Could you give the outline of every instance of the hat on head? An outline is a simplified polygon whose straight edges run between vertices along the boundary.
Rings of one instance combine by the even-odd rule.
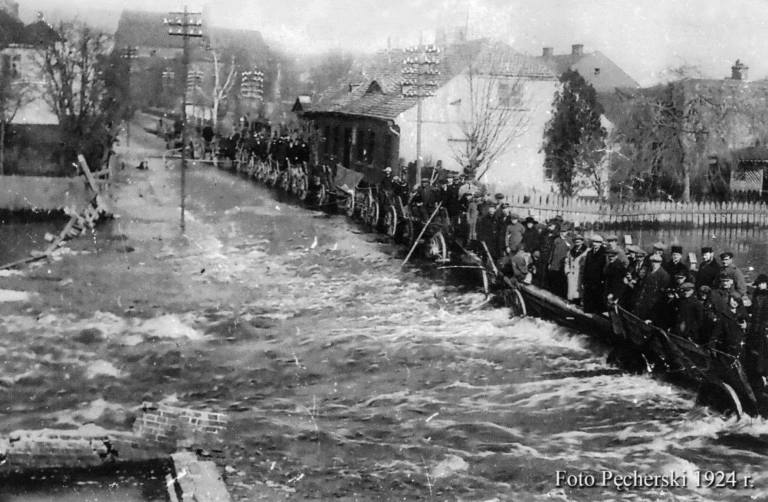
[[[734,255],[733,254],[733,253],[728,251],[726,252],[721,253],[720,257],[721,259],[725,259],[727,257],[732,259]]]
[[[560,215],[556,215],[552,220],[561,222],[563,221],[563,217]]]
[[[519,219],[519,215],[516,213],[512,213],[510,216],[510,218],[514,220]]]
[[[501,200],[505,198],[504,194],[498,193],[494,196],[496,200]]]
[[[383,171],[387,173],[391,173],[392,172],[392,168],[390,167],[385,167]]]
[[[573,224],[570,222],[566,222],[568,221],[564,222],[560,225],[560,232],[565,232],[573,230]]]
[[[680,289],[687,291],[689,290],[693,290],[695,289],[695,285],[693,283],[689,282],[684,282],[680,287]]]
[[[510,204],[506,202],[503,202],[501,205],[502,209],[510,208]]]
[[[609,256],[618,256],[619,252],[617,249],[608,249],[605,253]]]
[[[636,245],[630,245],[626,247],[626,251],[631,252],[639,255],[643,255],[647,254],[643,249]]]
[[[659,242],[654,243],[653,246],[654,249],[662,250],[662,251],[666,249],[666,245],[662,242],[659,241]]]
[[[574,236],[573,235],[572,240],[575,241],[579,240],[583,241],[585,240],[584,236],[580,234],[578,234]]]
[[[728,280],[733,281],[733,278],[726,272],[721,272],[719,275],[719,279],[722,280]]]
[[[677,253],[681,254],[683,253],[683,249],[682,246],[677,245],[673,245],[671,248],[671,253]]]
[[[599,234],[595,234],[589,238],[593,242],[598,242],[602,243],[603,241],[603,237]]]
[[[489,203],[488,206],[489,211],[491,210],[496,211],[498,209],[496,204],[494,203]]]
[[[712,290],[711,287],[710,287],[706,285],[703,285],[699,287],[698,291],[701,293],[710,294]]]
[[[764,274],[760,274],[755,280],[753,284],[756,286],[761,283],[768,283],[768,275]]]
[[[734,299],[741,303],[743,295],[739,292],[734,290],[734,291],[731,292],[729,296],[729,299]]]
[[[421,180],[421,182],[429,182],[429,178],[427,177],[422,177]]]
[[[662,260],[660,256],[654,254],[649,257],[649,261],[654,262],[660,263]]]
[[[713,253],[713,248],[709,246],[705,246],[701,248],[701,252],[702,254],[707,253]]]
[[[535,219],[534,217],[529,215],[529,216],[526,217],[524,221],[526,224],[530,223],[534,224],[534,225],[538,223]]]
[[[614,234],[610,233],[612,234],[608,234],[605,238],[606,241],[610,241],[613,240],[618,241],[618,237]]]
[[[684,271],[682,270],[680,270],[674,273],[675,278],[676,277],[687,277],[688,274]]]

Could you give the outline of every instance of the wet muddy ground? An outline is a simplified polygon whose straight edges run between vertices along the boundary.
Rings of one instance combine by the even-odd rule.
[[[145,146],[124,154],[116,206],[120,218],[71,243],[62,258],[0,277],[0,289],[29,292],[27,301],[0,302],[0,434],[21,428],[72,427],[88,423],[129,430],[144,399],[227,412],[231,420],[222,447],[208,452],[220,466],[235,499],[448,500],[758,500],[768,497],[768,426],[762,418],[736,421],[695,406],[693,395],[643,376],[622,375],[606,364],[607,352],[588,338],[536,319],[511,319],[503,309],[476,309],[485,297],[423,267],[399,267],[405,251],[339,217],[308,210],[233,174],[204,165],[191,166],[188,176],[187,232],[179,235],[178,167],[166,171],[160,159],[151,159],[149,172],[132,168],[158,145],[149,136],[131,141]],[[685,475],[686,487],[639,487],[620,492],[612,479],[601,487],[602,476],[634,473]],[[719,489],[696,485],[696,470],[735,472],[740,484]],[[597,477],[597,487],[558,485],[558,471]],[[741,486],[748,475],[754,488]]]

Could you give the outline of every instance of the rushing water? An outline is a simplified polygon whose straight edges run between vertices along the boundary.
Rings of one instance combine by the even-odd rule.
[[[647,377],[623,374],[606,363],[607,351],[584,333],[575,333],[539,319],[512,319],[504,309],[478,309],[484,297],[416,267],[399,268],[404,252],[339,217],[308,211],[232,174],[208,168],[194,168],[188,173],[189,218],[214,230],[194,240],[208,265],[194,276],[198,284],[236,291],[237,300],[220,304],[202,303],[189,310],[145,319],[96,312],[91,318],[61,313],[31,318],[21,315],[4,318],[0,350],[10,362],[5,369],[12,376],[27,371],[29,351],[17,354],[10,339],[21,334],[31,341],[54,336],[57,342],[55,360],[68,359],[73,394],[78,392],[75,376],[96,359],[112,365],[102,397],[113,404],[132,407],[147,388],[170,394],[188,404],[203,404],[230,410],[228,466],[244,475],[228,482],[236,496],[248,501],[246,485],[267,481],[298,498],[361,500],[767,500],[768,494],[768,423],[762,418],[731,419],[695,405],[694,394]],[[0,394],[0,409],[23,410],[31,400],[42,400],[38,385],[17,378],[13,394]],[[86,329],[98,329],[103,341],[86,354],[70,338]],[[87,398],[77,397],[68,418],[98,415],[80,407]],[[39,368],[41,378],[53,378],[58,368],[52,363]],[[163,263],[183,269],[189,258],[179,256]],[[123,221],[121,232],[132,235],[131,223]]]

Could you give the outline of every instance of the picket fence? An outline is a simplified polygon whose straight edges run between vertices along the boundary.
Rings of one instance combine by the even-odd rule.
[[[761,227],[768,226],[768,205],[762,202],[732,202],[720,203],[716,202],[690,203],[656,201],[617,203],[601,203],[595,200],[565,197],[555,194],[517,193],[507,195],[506,202],[523,218],[530,215],[542,220],[559,215],[564,219],[582,224],[605,226],[620,226],[636,224],[661,224],[683,227],[702,227],[707,226],[730,227]]]

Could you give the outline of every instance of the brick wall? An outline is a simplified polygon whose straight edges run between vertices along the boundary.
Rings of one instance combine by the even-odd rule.
[[[221,435],[227,424],[227,418],[225,414],[218,412],[213,412],[183,408],[145,402],[142,406],[143,415],[134,422],[134,433],[146,439],[162,444],[169,444],[179,446],[185,446],[191,443],[205,443],[215,440],[221,440]]]

